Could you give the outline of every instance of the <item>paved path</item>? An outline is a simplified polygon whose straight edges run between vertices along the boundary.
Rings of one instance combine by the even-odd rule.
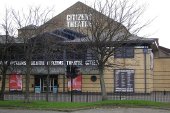
[[[82,110],[79,111],[69,112],[67,112],[54,111],[36,110],[22,110],[6,109],[0,109],[0,113],[170,113],[170,110],[153,109],[147,108],[121,108],[107,109],[100,108],[96,109]]]

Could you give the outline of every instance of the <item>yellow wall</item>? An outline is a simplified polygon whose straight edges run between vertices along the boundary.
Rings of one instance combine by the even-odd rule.
[[[34,76],[32,74],[30,77],[30,81],[29,88],[30,92],[34,92]],[[25,87],[26,83],[25,85],[26,81],[25,76],[23,76],[23,91],[25,91]]]
[[[141,49],[135,49],[135,54],[134,58],[123,58],[125,59],[119,58],[115,59],[113,58],[110,60],[112,63],[119,64],[119,66],[115,66],[114,68],[105,69],[105,71],[104,75],[106,88],[107,92],[114,92],[114,69],[133,69],[135,73],[134,78],[134,91],[137,93],[143,93],[145,92],[145,88],[144,71],[144,57],[143,50]],[[97,81],[92,83],[91,78],[92,75],[83,75],[82,84],[82,91],[84,92],[88,91],[90,92],[94,91],[95,92],[99,92],[101,91],[100,86],[100,79],[99,75],[95,75],[97,76]],[[146,71],[146,92],[149,93],[153,91],[153,70],[151,70],[150,61],[150,51],[146,56],[146,66],[147,64]]]
[[[145,68],[144,59],[143,49],[135,49],[135,54],[134,58],[117,59],[114,60],[115,64],[121,64],[121,66],[115,68],[118,69],[133,69],[135,71],[134,78],[134,91],[137,93],[144,93],[145,91],[145,70],[144,72]],[[149,93],[152,91],[153,91],[153,71],[151,70],[150,61],[151,63],[150,52],[152,51],[148,51],[148,53],[146,55],[146,92]]]
[[[63,92],[64,91],[63,86],[64,88],[63,82],[65,79],[65,90],[67,93],[67,77],[64,77],[64,75],[59,75],[58,78],[59,89],[58,90],[59,92]]]
[[[117,69],[133,69],[135,74],[134,75],[134,92],[137,93],[144,93],[145,91],[145,79],[144,81],[145,75],[144,66],[144,57],[143,50],[141,49],[135,49],[135,53],[134,58],[113,58],[113,57],[108,61],[112,61],[110,62],[117,64],[114,68],[109,68],[105,69],[104,75],[106,86],[107,93],[108,92],[114,92],[114,70]],[[146,92],[149,93],[153,91],[162,91],[167,90],[165,91],[170,91],[170,68],[169,63],[170,65],[170,59],[168,58],[155,58],[154,61],[154,73],[153,70],[151,68],[151,63],[150,52],[152,51],[149,51],[146,56]],[[83,75],[82,78],[82,91],[85,92],[99,92],[101,91],[100,86],[100,79],[99,75],[94,75],[97,76],[97,80],[95,82],[91,81],[91,76],[94,76],[92,75]],[[64,75],[59,75],[58,78],[59,87],[58,91],[61,92],[63,92],[63,82],[65,79],[65,90],[67,93],[67,85],[68,81],[66,76],[64,80]],[[34,76],[31,76],[30,81],[30,91],[33,92],[34,90]],[[6,82],[6,91],[9,91],[9,78],[7,75]],[[25,89],[25,77],[23,74],[23,92]],[[1,83],[2,79],[0,82],[0,86],[1,84]]]
[[[154,61],[154,78],[153,76],[154,80],[153,80],[154,82],[154,91],[165,91],[163,90],[168,91],[170,91],[170,58],[155,58]]]
[[[97,77],[97,80],[94,82],[91,81],[91,76],[93,75],[83,75],[82,80],[82,91],[84,92],[88,92],[86,91],[91,92],[100,92],[100,80],[98,75],[94,75]]]
[[[34,77],[32,74],[30,77],[30,83],[29,88],[30,86],[30,92],[34,92]],[[9,75],[7,75],[6,78],[6,84],[5,91],[8,92],[9,90]],[[22,91],[25,91],[25,75],[22,75]],[[2,79],[0,82],[0,87],[2,84]]]
[[[100,92],[100,85],[99,80],[100,82],[99,75],[94,75],[97,76],[97,80],[94,82],[91,81],[91,76],[93,75],[83,75],[82,78],[82,92],[88,92],[86,91],[93,92]],[[64,75],[59,75],[58,80],[59,86],[59,90],[57,91],[62,92],[63,92],[63,87]],[[65,76],[65,92],[69,91],[68,90],[67,85],[68,87],[68,80]]]

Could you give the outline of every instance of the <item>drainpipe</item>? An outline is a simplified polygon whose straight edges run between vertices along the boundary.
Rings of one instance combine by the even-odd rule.
[[[147,73],[146,72],[147,67],[146,63],[147,65],[146,60],[146,55],[148,51],[148,48],[146,47],[145,46],[143,50],[144,54],[144,82],[145,94],[147,93],[147,79],[146,81],[147,77]]]
[[[65,92],[65,83],[66,71],[67,64],[66,57],[66,49],[64,48],[63,56],[63,60],[64,70],[63,83],[63,92]]]

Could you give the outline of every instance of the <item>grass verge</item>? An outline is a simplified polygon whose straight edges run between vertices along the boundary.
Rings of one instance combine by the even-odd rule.
[[[33,101],[29,103],[25,103],[22,101],[0,101],[0,107],[3,108],[13,108],[30,109],[36,109],[53,110],[62,110],[79,109],[89,108],[102,107],[145,107],[162,108],[170,108],[170,103],[153,102],[149,101],[131,100],[123,100],[119,101],[109,100],[111,101],[107,101],[91,102],[87,103],[77,102],[72,102],[74,103],[68,102],[55,102],[37,101]]]

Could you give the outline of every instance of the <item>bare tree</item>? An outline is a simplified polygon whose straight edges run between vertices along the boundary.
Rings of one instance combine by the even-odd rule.
[[[49,88],[49,86],[51,71],[53,68],[52,61],[56,61],[58,55],[62,55],[61,54],[63,50],[63,40],[65,40],[65,39],[60,37],[60,36],[53,34],[55,33],[49,32],[47,32],[40,34],[30,40],[32,40],[32,42],[35,42],[35,48],[33,52],[34,53],[39,53],[34,56],[38,57],[42,57],[44,59],[40,59],[44,61],[44,66],[45,68],[44,73],[48,76],[44,76],[47,78],[45,78],[46,94],[46,100],[48,103],[49,99],[50,86]],[[37,60],[39,60],[38,58]]]
[[[43,28],[39,29],[37,29],[38,27],[39,26],[44,23],[48,20],[47,17],[53,9],[47,9],[43,10],[42,11],[40,7],[34,7],[36,8],[30,7],[28,11],[28,14],[23,12],[17,12],[13,10],[12,9],[12,13],[14,17],[14,19],[17,25],[18,31],[18,38],[21,38],[23,40],[23,44],[22,48],[24,49],[24,58],[26,62],[26,68],[25,72],[26,78],[26,82],[25,87],[26,85],[25,92],[25,102],[29,102],[29,90],[30,78],[32,67],[31,63],[33,55],[33,51],[36,49],[35,42],[30,41],[30,39],[35,37],[38,34],[40,34],[44,32],[45,26]]]
[[[1,38],[0,47],[0,73],[2,76],[2,84],[0,94],[0,100],[4,100],[4,96],[6,81],[6,76],[8,72],[10,69],[12,58],[12,53],[11,55],[12,51],[11,48],[12,48],[14,41],[13,36],[14,32],[12,24],[12,20],[10,12],[7,8],[6,10],[6,14],[4,19],[2,20],[5,22],[1,23],[1,26],[5,32],[5,35],[1,35],[0,38]],[[14,57],[14,54],[13,55]]]
[[[140,40],[140,38],[139,37],[135,39],[135,35],[143,28],[150,23],[148,22],[145,23],[141,26],[137,26],[139,25],[139,21],[138,21],[144,12],[144,7],[135,7],[135,3],[131,3],[130,4],[128,0],[107,0],[103,1],[95,2],[93,6],[94,9],[93,9],[89,7],[85,7],[83,10],[87,13],[86,18],[86,24],[87,24],[86,28],[81,28],[81,21],[79,26],[79,30],[85,34],[87,34],[87,37],[81,41],[83,42],[85,41],[87,45],[87,47],[91,47],[90,48],[95,59],[94,58],[96,64],[99,71],[102,96],[102,100],[106,100],[107,98],[107,93],[104,78],[104,71],[107,67],[111,67],[117,65],[112,62],[110,62],[111,57],[114,56],[115,49],[124,45],[129,41],[132,40]]]

